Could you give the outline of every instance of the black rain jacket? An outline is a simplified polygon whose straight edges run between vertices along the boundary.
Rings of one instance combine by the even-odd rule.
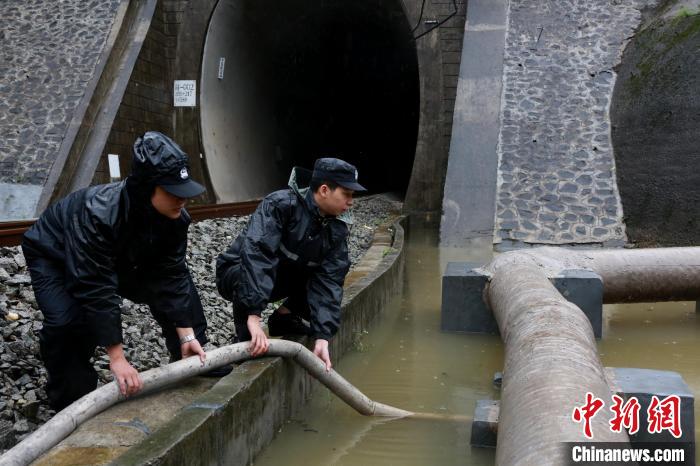
[[[252,215],[246,228],[217,260],[216,281],[220,294],[225,298],[234,302],[250,315],[260,315],[267,305],[275,283],[278,266],[283,263],[310,277],[307,283],[307,298],[311,315],[312,337],[329,340],[339,328],[344,279],[350,267],[347,244],[348,224],[352,223],[349,213],[336,217],[323,217],[313,199],[313,194],[307,186],[300,189],[298,185],[307,185],[311,174],[297,167],[292,172],[288,189],[276,191],[265,197]]]
[[[24,235],[22,247],[28,262],[35,255],[63,264],[66,290],[77,300],[94,332],[98,346],[109,346],[122,342],[120,306],[122,295],[139,302],[138,295],[149,296],[149,306],[162,313],[177,327],[191,327],[189,273],[185,260],[188,227],[191,220],[184,208],[179,219],[171,220],[157,213],[150,203],[150,189],[142,190],[128,177],[125,181],[86,188],[75,192],[49,207]]]

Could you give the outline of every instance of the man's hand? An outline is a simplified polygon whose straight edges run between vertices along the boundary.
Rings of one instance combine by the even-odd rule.
[[[247,321],[247,327],[251,335],[251,341],[249,349],[251,356],[255,357],[266,353],[268,349],[269,345],[268,339],[260,325],[260,317],[256,315],[249,315]]]
[[[191,356],[198,355],[201,363],[203,366],[206,358],[206,354],[198,340],[196,338],[192,340],[181,344],[181,350],[182,358],[184,359]],[[178,327],[176,330],[179,339],[181,339],[186,336],[190,335],[194,336],[194,332],[192,328],[182,328]]]
[[[326,371],[329,372],[332,366],[329,353],[328,345],[328,341],[323,339],[316,339],[313,353],[322,360],[326,367]]]
[[[121,394],[127,397],[135,394],[142,389],[143,383],[137,371],[129,364],[124,355],[121,343],[116,344],[106,348],[110,361],[110,370],[112,371],[114,378],[118,383]]]

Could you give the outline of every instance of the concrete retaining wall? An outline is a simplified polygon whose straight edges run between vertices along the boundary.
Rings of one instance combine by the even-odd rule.
[[[658,12],[647,25],[632,39],[623,56],[611,109],[612,137],[618,170],[618,180],[630,241],[641,246],[687,246],[700,244],[700,220],[697,215],[700,198],[700,173],[696,168],[700,160],[700,135],[697,130],[700,120],[700,53],[700,4],[695,0],[677,1],[678,7]]]
[[[449,0],[405,0],[404,3],[407,16],[411,25],[419,25],[413,35],[418,35],[428,30],[431,21],[443,21],[454,11],[454,4],[456,4],[458,13],[437,29],[416,40],[416,52],[418,60],[420,85],[420,101],[418,138],[410,183],[406,195],[404,206],[405,212],[440,212],[442,203],[444,183],[448,162],[448,154],[452,130],[453,118],[461,58],[462,44],[468,5],[466,0],[457,0],[453,3]],[[420,10],[423,9],[423,15],[419,24]],[[429,221],[433,219],[429,216],[425,219]]]
[[[303,407],[315,384],[309,375],[294,363],[278,358],[268,358],[247,362],[235,368],[233,373],[223,379],[208,392],[186,407],[168,424],[115,460],[112,464],[216,464],[239,465],[250,464],[258,453],[271,441],[282,422]],[[348,276],[343,305],[342,327],[332,342],[331,353],[336,360],[351,349],[357,333],[366,329],[378,318],[387,302],[401,290],[404,270],[404,230],[398,222],[393,225],[393,243],[389,233],[375,235],[375,241],[363,260],[362,265]]]

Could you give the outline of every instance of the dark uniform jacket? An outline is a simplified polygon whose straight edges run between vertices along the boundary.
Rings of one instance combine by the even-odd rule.
[[[122,342],[120,307],[122,295],[141,303],[140,297],[148,296],[148,303],[152,309],[165,315],[178,327],[190,327],[190,282],[185,260],[188,226],[191,220],[184,208],[179,219],[171,220],[157,213],[146,195],[137,201],[127,191],[127,181],[91,187],[77,191],[49,207],[24,236],[22,247],[29,263],[32,256],[46,259],[63,265],[65,285],[67,290],[77,301],[94,333],[98,346],[108,346]]]
[[[297,183],[306,185],[309,175],[295,167],[290,178],[290,188],[274,192],[265,197],[251,217],[246,228],[217,260],[217,285],[222,297],[233,301],[248,314],[260,315],[268,303],[280,268],[295,270],[309,277],[306,289],[311,318],[312,335],[316,338],[330,339],[336,332],[340,323],[340,309],[343,293],[343,283],[350,266],[347,243],[349,216],[323,217],[313,199],[313,194],[308,187],[300,189]]]

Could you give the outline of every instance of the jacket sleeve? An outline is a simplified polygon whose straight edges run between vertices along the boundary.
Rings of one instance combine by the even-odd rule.
[[[110,346],[122,342],[121,319],[120,309],[121,299],[117,293],[118,280],[116,273],[114,249],[115,238],[113,228],[101,218],[86,207],[69,214],[65,236],[65,264],[69,290],[84,310],[88,325],[93,329],[97,345]]]
[[[308,295],[308,301],[311,313],[311,326],[313,339],[323,339],[328,340],[334,336],[340,326],[341,305],[343,294],[343,284],[350,267],[346,234],[335,249],[322,262],[317,270],[312,276],[309,282]]]
[[[190,275],[185,258],[187,242],[186,231],[179,235],[180,239],[173,246],[170,251],[167,251],[153,267],[153,280],[151,285],[155,291],[155,297],[152,304],[155,311],[164,315],[177,327],[183,328],[192,326],[192,317],[191,286],[195,286],[190,279]]]
[[[260,315],[268,303],[273,289],[279,260],[277,256],[287,216],[285,206],[281,200],[268,197],[264,199],[252,215],[245,231],[217,260],[217,287],[224,298],[235,301],[238,306],[249,315]]]

